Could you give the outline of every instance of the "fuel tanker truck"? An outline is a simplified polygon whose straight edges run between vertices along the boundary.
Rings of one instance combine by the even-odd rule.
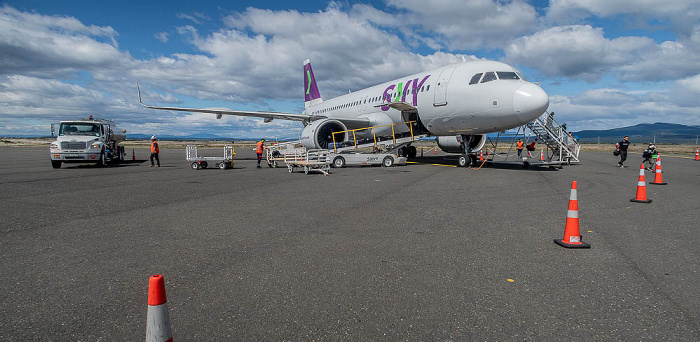
[[[125,131],[119,131],[113,121],[104,119],[94,118],[91,114],[90,117],[78,120],[62,121],[58,124],[52,124],[52,136],[56,136],[56,140],[50,144],[50,152],[51,164],[53,168],[60,168],[63,163],[94,163],[102,167],[108,162],[125,160],[125,152],[123,146],[118,144],[126,139]],[[59,127],[56,133],[56,126]]]

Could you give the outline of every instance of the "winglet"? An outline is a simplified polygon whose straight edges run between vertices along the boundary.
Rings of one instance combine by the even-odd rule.
[[[138,98],[141,105],[145,107],[146,106],[142,101],[140,90],[139,84],[137,80],[137,86]]]

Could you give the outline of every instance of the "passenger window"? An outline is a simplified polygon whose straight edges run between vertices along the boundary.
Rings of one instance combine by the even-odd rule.
[[[427,85],[426,90],[427,91],[429,91],[430,87],[430,85]]]
[[[484,83],[495,80],[497,79],[495,73],[493,72],[486,72],[482,80],[481,79],[481,83]]]
[[[477,73],[479,74],[475,74],[471,79],[469,83],[469,85],[477,84],[478,83],[480,79],[483,74],[484,73]]]
[[[501,80],[518,80],[520,79],[516,73],[514,72],[497,72],[498,78]]]

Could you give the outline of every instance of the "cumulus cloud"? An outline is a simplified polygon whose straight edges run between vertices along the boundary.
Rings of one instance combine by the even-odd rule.
[[[520,35],[531,32],[535,29],[537,21],[537,15],[534,7],[523,1],[501,1],[479,0],[473,1],[451,0],[389,0],[387,4],[399,10],[397,27],[410,38],[422,41],[430,46],[435,44],[451,50],[476,49],[483,47],[494,48],[499,48]],[[409,27],[418,27],[417,31],[410,30]],[[432,38],[437,33],[440,37]]]
[[[602,0],[551,0],[547,13],[547,18],[555,23],[568,23],[581,21],[592,16],[602,17],[606,18],[620,16],[631,24],[639,25],[639,21],[643,21],[647,27],[657,25],[659,20],[668,20],[679,33],[687,32],[695,26],[700,18],[700,5],[697,1],[679,0],[667,0],[663,1],[653,0],[618,0],[614,1]]]
[[[124,67],[130,63],[131,59],[128,53],[120,52],[116,43],[117,32],[110,27],[86,26],[74,18],[58,16],[49,16],[19,11],[6,5],[0,8],[0,75],[22,74],[43,77],[65,77],[79,70],[86,70],[108,67]],[[98,41],[105,38],[107,42]]]

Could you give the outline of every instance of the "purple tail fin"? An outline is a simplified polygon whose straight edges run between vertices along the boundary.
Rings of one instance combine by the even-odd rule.
[[[305,108],[307,108],[323,101],[319,92],[313,72],[311,66],[310,62],[307,58],[303,65],[304,73],[305,101]]]

